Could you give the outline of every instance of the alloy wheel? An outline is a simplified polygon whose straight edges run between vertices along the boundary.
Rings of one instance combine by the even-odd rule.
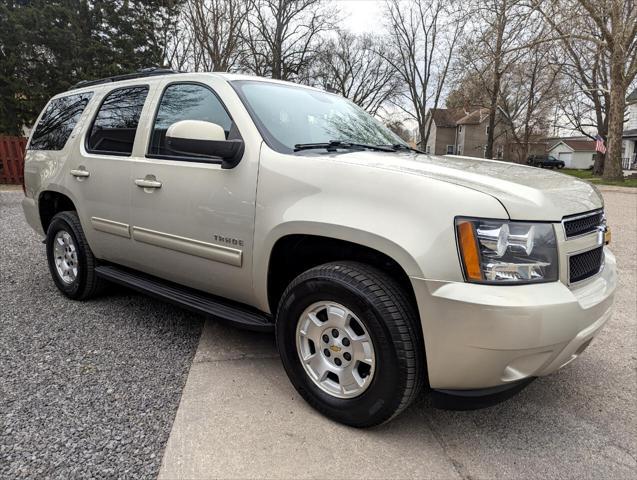
[[[54,258],[57,273],[59,277],[64,283],[69,284],[73,283],[77,279],[79,268],[78,262],[77,249],[72,237],[66,230],[61,230],[56,233],[53,243]]]
[[[337,398],[353,398],[362,394],[369,386],[373,378],[376,360],[373,342],[363,322],[347,307],[331,301],[321,301],[313,304],[304,311],[299,320],[296,333],[296,343],[298,355],[307,375],[321,390]]]

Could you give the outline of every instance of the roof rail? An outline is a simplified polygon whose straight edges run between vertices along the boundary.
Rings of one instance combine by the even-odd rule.
[[[69,88],[68,90],[72,90],[89,86],[97,85],[114,82],[160,75],[183,73],[185,72],[172,70],[172,69],[156,67],[150,67],[148,68],[144,68],[132,73],[113,76],[94,80],[83,80],[78,82]]]

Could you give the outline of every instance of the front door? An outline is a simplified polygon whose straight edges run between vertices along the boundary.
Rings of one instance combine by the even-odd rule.
[[[148,146],[145,158],[136,159],[132,167],[133,190],[131,194],[131,216],[133,244],[137,269],[185,285],[248,303],[251,299],[251,281],[252,251],[258,159],[258,145],[246,144],[245,152],[239,165],[232,169],[222,169],[219,158],[195,158],[171,150],[165,143],[166,131],[171,124],[183,120],[202,120],[223,126],[227,139],[240,138],[240,132],[232,117],[216,93],[213,78],[210,84],[188,82],[165,82],[154,119],[147,134]]]

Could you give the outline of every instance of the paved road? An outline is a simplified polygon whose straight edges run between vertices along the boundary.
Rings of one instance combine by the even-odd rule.
[[[534,382],[518,396],[491,409],[469,412],[449,412],[432,409],[426,396],[390,424],[369,430],[357,430],[338,425],[317,414],[300,399],[285,377],[270,336],[236,330],[214,322],[206,322],[197,348],[202,319],[122,290],[88,304],[71,302],[57,294],[46,271],[42,246],[24,224],[17,203],[22,193],[0,193],[0,290],[2,294],[0,333],[0,475],[9,478],[21,476],[155,476],[163,453],[161,478],[425,478],[637,478],[637,194],[606,190],[607,211],[614,235],[613,249],[619,258],[621,281],[614,318],[581,358],[555,375]]]

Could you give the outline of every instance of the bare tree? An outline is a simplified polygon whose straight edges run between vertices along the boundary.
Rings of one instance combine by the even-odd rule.
[[[498,79],[498,89],[497,102],[493,108],[493,72],[491,63],[483,61],[479,56],[482,47],[477,50],[464,48],[458,64],[454,67],[457,77],[454,88],[446,98],[447,108],[461,108],[470,111],[480,108],[498,112],[492,118],[493,126],[488,129],[494,144],[504,136],[516,161],[523,161],[529,153],[532,145],[548,133],[555,104],[561,97],[561,65],[554,60],[554,48],[550,43],[536,42],[524,48],[520,48],[502,71]],[[541,31],[537,37],[543,37]]]
[[[551,55],[551,45],[543,43],[539,43],[532,46],[521,59],[512,66],[502,79],[499,106],[506,119],[512,142],[516,148],[514,153],[517,157],[518,162],[525,160],[530,152],[532,141],[536,142],[548,133],[551,114],[552,109],[560,97],[560,65],[552,62]]]
[[[606,140],[608,136],[608,110],[610,102],[610,92],[608,88],[609,74],[609,61],[608,54],[599,37],[597,41],[593,41],[581,39],[574,41],[569,40],[561,42],[561,56],[563,77],[561,82],[564,86],[565,95],[560,96],[558,103],[561,114],[573,128],[592,139],[598,134]],[[560,28],[566,40],[579,31],[585,31],[586,25],[590,23],[590,18],[580,17],[572,22],[567,30],[561,24]],[[602,175],[604,170],[605,154],[598,153],[595,160],[593,170],[595,174]]]
[[[243,65],[243,69],[260,76],[269,76],[275,79],[291,80],[299,78],[314,60],[318,47],[318,38],[321,33],[333,28],[336,17],[336,11],[327,9],[327,3],[323,0],[246,0],[248,4],[248,12],[245,30],[243,34],[243,41],[247,50]]]
[[[476,77],[488,97],[489,123],[485,153],[485,158],[492,158],[501,94],[503,78],[521,59],[527,52],[528,48],[539,41],[537,34],[537,25],[534,21],[540,16],[523,5],[522,0],[473,0],[466,4],[467,12],[471,19],[469,31],[461,50],[460,62],[464,69]]]
[[[171,34],[169,46],[166,57],[168,63],[180,69],[188,69],[196,71],[229,71],[237,69],[242,54],[241,41],[247,10],[247,5],[244,1],[230,0],[187,0],[183,3],[180,17],[176,27]]]
[[[246,3],[233,0],[188,0],[188,18],[192,26],[195,41],[205,54],[207,71],[230,71],[237,65],[241,52],[241,35],[247,11]]]
[[[164,61],[166,65],[175,70],[180,71],[193,68],[194,70],[192,57],[193,43],[193,33],[186,19],[184,5],[182,9],[177,12],[176,21],[169,25],[164,30]]]
[[[388,18],[389,44],[392,48],[392,55],[382,56],[393,68],[402,81],[403,87],[400,97],[393,103],[417,123],[419,140],[424,144],[428,141],[431,125],[427,120],[427,107],[436,108],[439,104],[453,55],[464,27],[462,14],[453,5],[443,0],[386,0],[386,13]]]
[[[621,160],[623,127],[627,90],[637,75],[637,11],[634,0],[614,0],[600,1],[578,0],[598,27],[610,53],[610,97],[608,127],[608,144],[607,161],[604,167],[604,179],[624,180]]]
[[[375,116],[381,107],[390,99],[396,97],[400,82],[396,76],[391,65],[384,59],[392,54],[383,43],[383,39],[369,34],[357,35],[339,29],[335,37],[325,42],[320,49],[313,67],[314,82],[325,89],[333,91],[351,100]]]
[[[604,101],[608,117],[604,122],[600,114],[604,112],[599,108],[597,112],[598,125],[608,124],[608,148],[603,169],[604,179],[623,180],[621,159],[623,124],[627,90],[637,76],[637,9],[634,0],[552,0],[548,2],[533,1],[534,6],[543,13],[547,23],[563,34],[563,42],[564,48],[581,76],[580,82],[591,91],[590,99],[599,102]],[[581,65],[583,58],[578,56],[578,46],[582,42],[587,42],[594,45],[601,67],[603,62],[607,62],[608,77],[605,82],[596,81],[591,83],[591,73],[584,70]],[[561,22],[565,15],[567,11],[570,24],[579,26],[575,29],[566,29]],[[600,68],[598,74],[604,74],[605,70]]]
[[[398,119],[387,119],[384,123],[390,130],[401,138],[405,141],[409,143],[413,140],[412,132],[405,126],[403,122]]]
[[[476,76],[473,70],[467,70],[463,61],[459,61],[453,69],[453,79],[448,82],[450,90],[446,96],[445,101],[446,108],[462,108],[468,111],[472,108],[479,107],[487,108],[490,100],[490,96],[483,86],[483,77]]]

